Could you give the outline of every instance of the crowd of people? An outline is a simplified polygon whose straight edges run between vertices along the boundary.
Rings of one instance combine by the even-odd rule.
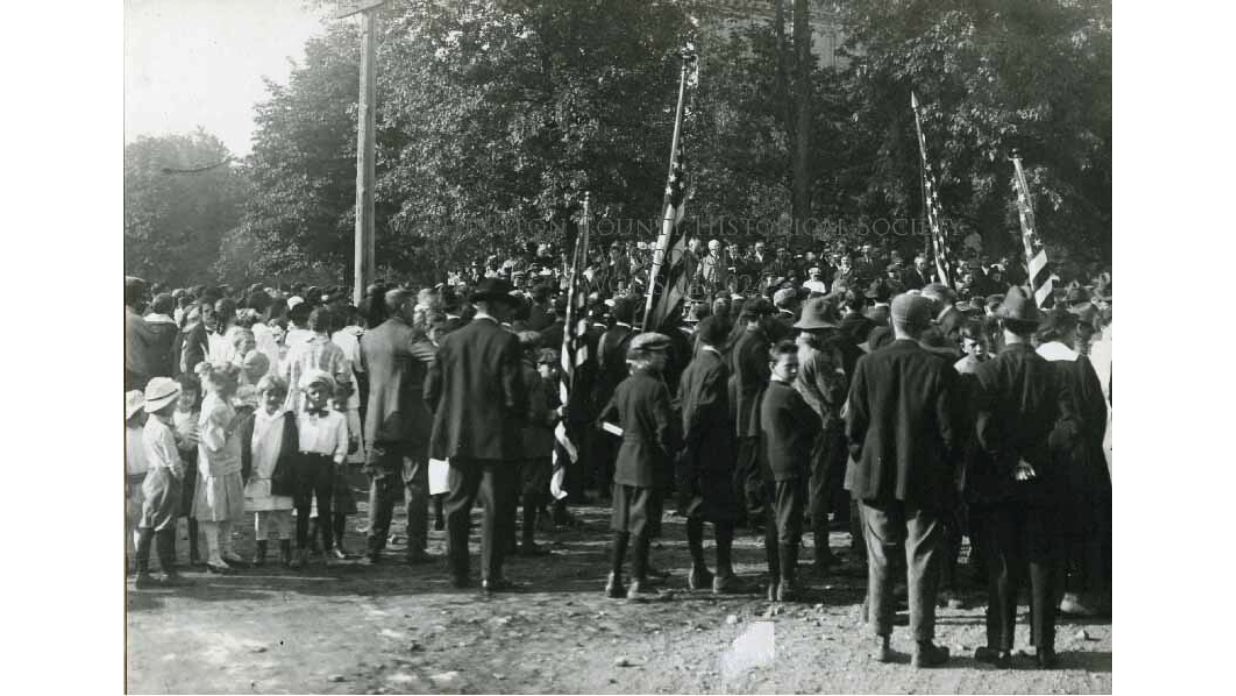
[[[1059,280],[1053,307],[1042,309],[1027,290],[1024,265],[1014,256],[992,262],[972,249],[952,286],[939,282],[932,259],[871,244],[803,250],[691,240],[681,258],[688,288],[682,310],[656,326],[643,326],[652,252],[641,242],[604,245],[578,269],[583,300],[576,327],[567,325],[570,267],[548,244],[488,258],[437,283],[375,283],[354,306],[348,287],[165,287],[126,277],[126,475],[137,588],[178,583],[175,537],[178,518],[189,517],[189,560],[219,574],[266,563],[270,539],[279,543],[279,563],[300,569],[314,554],[344,560],[343,531],[358,507],[344,476],[348,465],[359,465],[369,478],[367,544],[359,562],[384,564],[396,505],[406,507],[407,563],[426,563],[429,524],[447,532],[447,569],[456,587],[473,585],[468,543],[473,505],[483,504],[480,588],[497,593],[516,587],[502,572],[507,555],[546,555],[536,536],[553,525],[573,525],[572,504],[597,503],[612,507],[612,562],[603,592],[638,601],[665,580],[650,556],[665,514],[683,515],[692,563],[686,578],[689,588],[729,594],[758,591],[733,569],[732,546],[739,529],[763,536],[770,602],[802,598],[799,557],[808,532],[813,538],[812,573],[867,572],[866,610],[877,660],[888,661],[895,603],[904,585],[917,666],[941,665],[949,651],[933,642],[936,601],[956,596],[963,539],[988,600],[987,643],[974,657],[1000,666],[1011,664],[1018,592],[1029,587],[1031,640],[1040,666],[1053,667],[1056,613],[1108,612],[1111,577],[1111,277],[1096,266]],[[568,334],[578,335],[566,403],[560,403],[561,351]],[[243,559],[232,547],[232,525],[254,524],[254,556]],[[829,549],[829,531],[850,530],[849,554]],[[702,545],[707,524],[716,538],[711,570]],[[433,467],[446,467],[446,486],[431,487]],[[149,572],[153,544],[162,574]]]

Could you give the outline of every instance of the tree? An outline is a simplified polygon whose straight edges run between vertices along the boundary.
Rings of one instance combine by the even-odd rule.
[[[850,162],[871,161],[870,168],[844,186],[857,209],[889,215],[921,214],[921,196],[917,193],[918,155],[909,103],[910,90],[916,90],[922,103],[929,156],[938,167],[944,214],[984,233],[988,243],[1009,245],[1014,241],[1006,234],[1018,230],[1008,155],[1019,148],[1033,192],[1041,234],[1046,240],[1109,255],[1111,214],[1111,7],[1104,0],[1045,0],[1037,3],[1014,0],[908,0],[896,3],[869,0],[838,3],[847,36],[850,66],[842,77],[843,94],[853,126],[844,132]]]
[[[190,134],[140,138],[124,147],[124,260],[126,272],[152,281],[184,283],[212,281],[211,264],[219,256],[221,239],[238,223],[244,196],[242,176],[230,163],[230,153],[218,138],[200,129]]]

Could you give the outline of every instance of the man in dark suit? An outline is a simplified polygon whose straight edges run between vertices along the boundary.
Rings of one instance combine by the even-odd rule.
[[[696,327],[697,353],[681,376],[677,397],[681,405],[685,450],[681,458],[678,480],[678,493],[687,517],[687,540],[693,563],[687,582],[691,589],[703,589],[710,585],[715,594],[733,591],[737,586],[731,560],[736,505],[732,483],[734,464],[734,427],[731,422],[728,393],[729,370],[721,353],[728,331],[726,324],[717,316],[704,318]],[[703,528],[705,521],[713,524],[716,538],[716,576],[708,571],[703,552]]]
[[[850,388],[847,430],[853,461],[847,476],[847,488],[861,504],[870,567],[868,589],[869,621],[879,639],[877,659],[882,662],[892,661],[890,642],[894,610],[891,591],[895,580],[889,570],[891,553],[904,551],[908,558],[910,624],[916,643],[912,664],[918,667],[932,667],[948,661],[948,649],[934,645],[936,594],[942,557],[943,517],[956,496],[954,391],[955,373],[949,364],[920,347],[917,340],[931,322],[932,303],[924,297],[904,294],[894,298],[891,309],[894,342],[860,359]]]
[[[371,443],[365,467],[370,478],[368,543],[366,562],[377,564],[388,537],[396,499],[406,498],[408,542],[406,556],[409,564],[426,562],[428,499],[428,447],[432,418],[423,396],[425,377],[436,352],[428,337],[412,327],[413,296],[400,288],[385,292],[384,302],[388,319],[360,337],[361,366],[369,380],[364,442]]]
[[[626,357],[629,344],[635,334],[632,325],[635,308],[634,301],[625,297],[615,298],[611,313],[614,323],[601,337],[597,346],[598,370],[594,393],[594,402],[598,411],[609,403],[617,387],[628,375]],[[596,460],[594,464],[594,477],[597,482],[601,496],[607,498],[609,494],[608,483],[612,480],[617,447],[611,438],[598,438],[596,442]]]
[[[738,525],[748,521],[757,526],[763,518],[762,493],[757,464],[760,433],[759,410],[759,394],[767,383],[770,373],[768,354],[770,342],[764,327],[773,308],[765,298],[757,298],[745,304],[739,319],[746,327],[733,345],[730,364],[737,445],[736,451],[737,457],[733,480],[735,498],[738,504]]]
[[[935,281],[934,280],[930,264],[925,255],[918,255],[914,260],[914,264],[913,268],[908,270],[902,277],[902,284],[906,290],[917,289],[921,289]]]
[[[1011,666],[1018,596],[1024,577],[1029,576],[1031,637],[1040,667],[1055,667],[1055,622],[1058,598],[1056,585],[1063,544],[1060,539],[1060,504],[1067,485],[1067,472],[1053,462],[1052,441],[1060,439],[1056,424],[1077,420],[1067,384],[1062,384],[1056,367],[1034,351],[1030,339],[1042,318],[1033,300],[1013,286],[996,314],[1003,329],[1004,347],[996,358],[980,364],[976,371],[975,420],[978,443],[991,465],[971,471],[966,484],[981,499],[988,502],[982,514],[983,552],[989,572],[989,606],[987,614],[987,645],[976,650],[975,659],[1005,667]]]
[[[453,584],[458,588],[469,585],[468,540],[471,510],[479,494],[484,509],[482,528],[482,590],[493,592],[511,589],[512,584],[502,576],[504,512],[508,505],[506,497],[514,494],[514,461],[520,453],[522,423],[526,398],[521,373],[522,357],[517,336],[501,327],[514,306],[511,283],[497,278],[485,278],[469,298],[477,311],[471,323],[443,337],[425,383],[424,397],[434,415],[429,456],[450,461],[449,492],[446,504],[449,561]]]

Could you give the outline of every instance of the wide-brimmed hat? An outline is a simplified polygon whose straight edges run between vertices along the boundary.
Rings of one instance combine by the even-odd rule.
[[[1004,319],[1030,324],[1038,324],[1043,316],[1034,301],[1028,297],[1020,287],[1014,286],[1009,289],[1001,305],[996,311],[996,315]]]
[[[803,305],[801,317],[792,327],[803,330],[815,330],[839,328],[840,324],[840,315],[835,305],[826,297],[817,297],[809,300]]]
[[[155,413],[177,400],[182,391],[181,385],[176,381],[167,377],[153,377],[146,386],[144,396],[144,408],[147,413]]]
[[[512,304],[517,301],[510,293],[515,289],[510,282],[501,278],[483,278],[468,298],[470,302],[489,301],[489,302],[502,301]]]
[[[137,413],[142,410],[145,398],[142,390],[132,390],[126,393],[126,420],[130,419]]]

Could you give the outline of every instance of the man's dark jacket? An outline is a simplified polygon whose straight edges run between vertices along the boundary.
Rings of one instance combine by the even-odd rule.
[[[401,317],[395,315],[360,337],[361,366],[370,380],[364,434],[367,443],[390,442],[408,443],[423,456],[428,446],[433,417],[424,399],[424,386],[428,369],[434,358],[434,347]]]
[[[424,388],[425,402],[433,413],[433,425],[430,443],[430,457],[437,459],[459,458],[494,460],[512,460],[519,456],[526,398],[522,377],[522,362],[518,338],[491,319],[481,317],[444,337],[428,373]]]
[[[853,459],[846,477],[847,487],[855,498],[878,506],[900,501],[928,509],[943,510],[956,499],[955,467],[959,434],[955,428],[954,391],[957,375],[950,364],[920,347],[915,340],[900,339],[859,359],[850,389],[847,434]]]

